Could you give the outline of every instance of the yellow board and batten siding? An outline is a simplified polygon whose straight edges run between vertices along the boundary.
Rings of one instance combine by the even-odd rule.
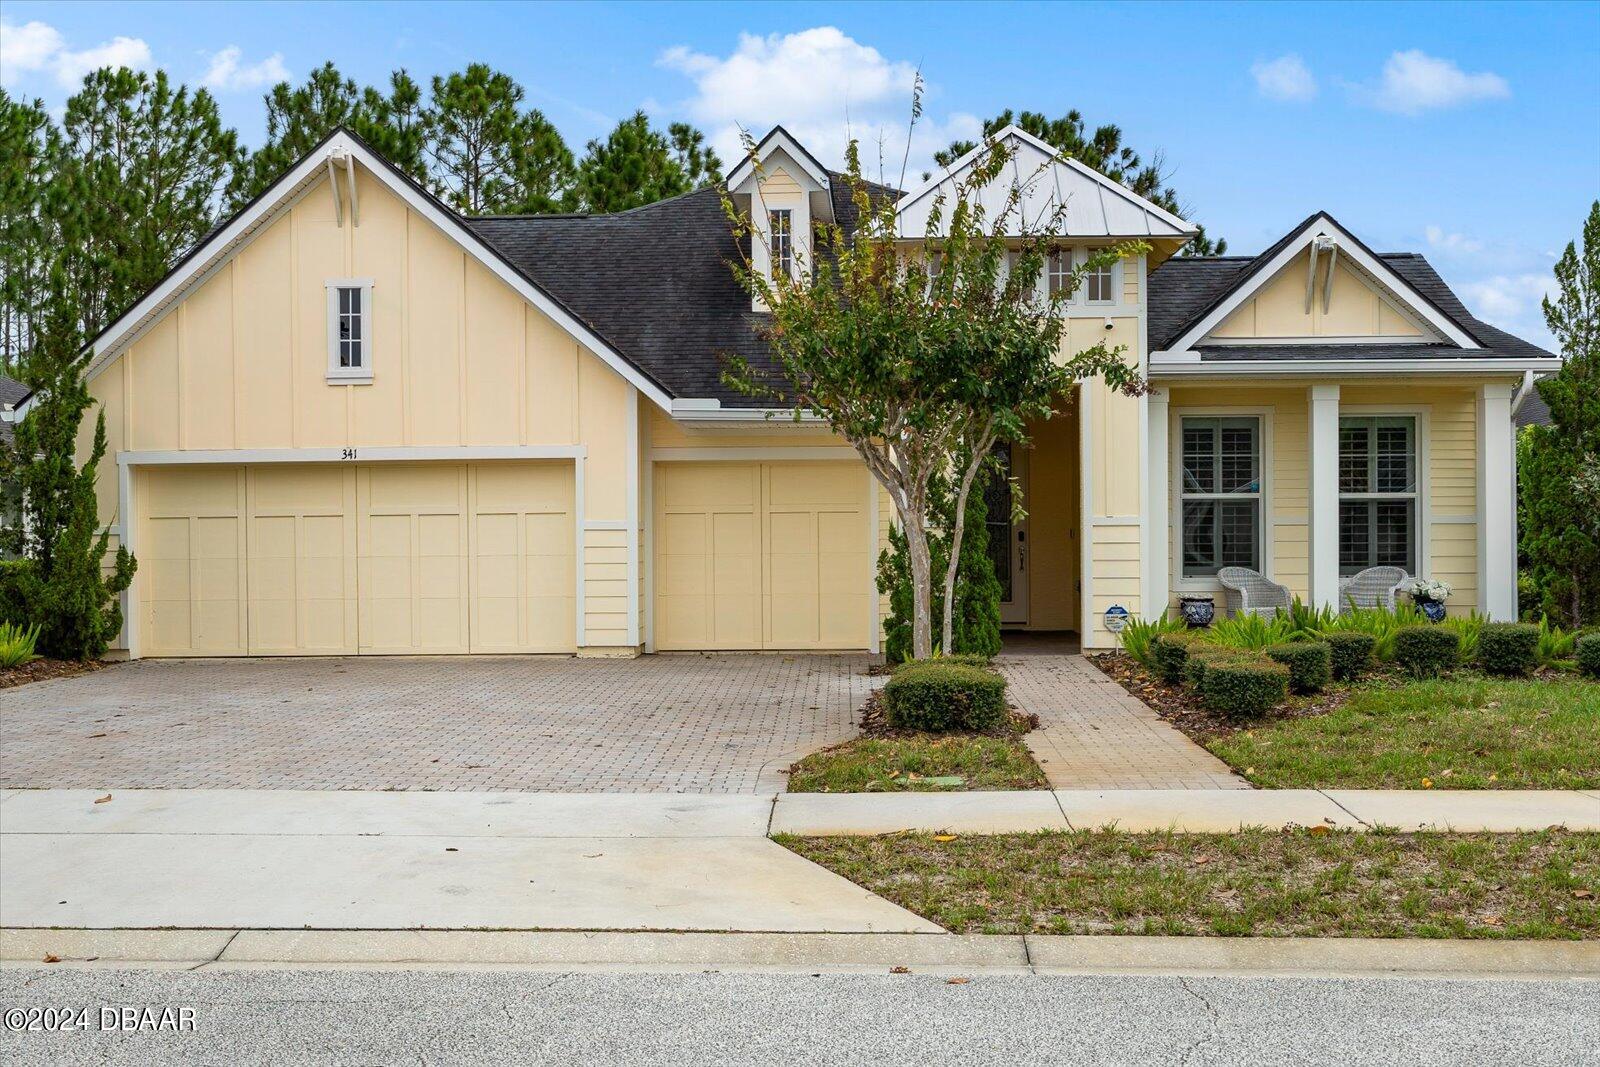
[[[572,651],[580,646],[576,582],[584,575],[583,647],[626,649],[636,638],[629,621],[630,510],[627,487],[636,481],[636,390],[363,168],[358,170],[359,225],[337,224],[326,181],[314,184],[132,341],[90,384],[106,416],[111,452],[351,449],[350,463],[138,466],[134,470],[136,588],[142,654],[345,653],[355,651]],[[372,384],[328,384],[326,282],[341,278],[371,278]],[[475,447],[564,447],[585,457],[581,516],[573,458],[481,463],[366,463],[364,449]],[[118,525],[118,466],[112,455],[99,467],[101,519]]]

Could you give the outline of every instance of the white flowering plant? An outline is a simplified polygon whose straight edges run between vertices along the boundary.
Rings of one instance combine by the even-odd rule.
[[[1425,600],[1444,601],[1452,595],[1453,589],[1448,583],[1434,579],[1426,579],[1419,577],[1410,577],[1400,584],[1396,591],[1409,595],[1415,600]]]

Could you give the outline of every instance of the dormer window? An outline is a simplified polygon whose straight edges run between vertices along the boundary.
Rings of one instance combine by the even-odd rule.
[[[768,214],[769,222],[769,247],[772,276],[776,278],[780,276],[793,278],[792,209],[771,209]]]
[[[328,311],[328,381],[354,383],[372,381],[372,281],[368,279],[337,279],[326,282]]]
[[[1106,264],[1085,274],[1084,279],[1085,300],[1091,304],[1107,304],[1115,302],[1114,286],[1115,264]]]

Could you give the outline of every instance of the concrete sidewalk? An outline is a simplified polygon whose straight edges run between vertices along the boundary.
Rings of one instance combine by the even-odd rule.
[[[765,839],[772,798],[704,796],[296,792],[223,790],[219,791],[114,791],[105,802],[84,791],[11,792],[0,798],[0,926],[101,928],[554,929],[936,932],[940,928]]]

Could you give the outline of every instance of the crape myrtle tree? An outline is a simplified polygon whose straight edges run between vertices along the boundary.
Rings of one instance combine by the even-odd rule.
[[[1543,315],[1565,358],[1560,372],[1537,386],[1551,413],[1551,425],[1526,427],[1520,435],[1518,452],[1520,549],[1538,602],[1536,610],[1571,627],[1600,623],[1600,201],[1594,202],[1584,224],[1580,246],[1570,242],[1554,267],[1558,293],[1543,300]]]
[[[1063,300],[1087,272],[1145,249],[1135,242],[1095,253],[1054,295],[1042,296],[1040,282],[1067,207],[1056,202],[1038,218],[1026,217],[1023,194],[1040,176],[1010,179],[1014,152],[990,139],[969,171],[935,200],[924,235],[910,240],[901,238],[893,200],[863,179],[858,143],[847,146],[845,183],[859,219],[849,234],[836,222],[819,227],[820,251],[791,275],[763,273],[745,257],[733,267],[742,285],[772,313],[764,329],[782,375],[766,374],[740,358],[729,358],[723,375],[730,386],[825,422],[855,449],[893,502],[906,543],[911,579],[911,654],[922,659],[934,652],[933,571],[928,530],[937,480],[948,479],[954,516],[965,516],[970,492],[996,441],[1025,442],[1028,420],[1049,417],[1070,385],[1094,377],[1133,395],[1144,389],[1137,369],[1104,343],[1073,353],[1064,352]],[[942,590],[941,648],[950,649],[963,523],[955,522],[939,585]],[[724,193],[724,209],[740,248],[759,231]],[[993,185],[1007,190],[998,211],[985,208],[980,195]]]

